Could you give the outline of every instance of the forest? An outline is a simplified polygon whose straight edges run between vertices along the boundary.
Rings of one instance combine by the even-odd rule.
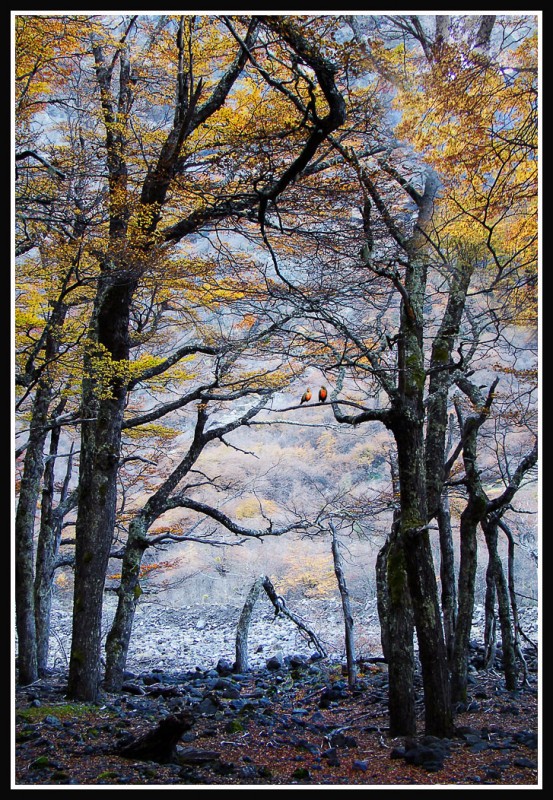
[[[332,595],[339,606],[344,637],[340,650],[344,697],[367,697],[357,609],[374,599],[385,678],[386,736],[451,741],[472,696],[475,606],[484,607],[481,669],[512,695],[535,694],[537,637],[521,623],[521,610],[539,607],[539,233],[539,14],[317,14],[121,13],[12,12],[14,125],[12,280],[13,540],[12,665],[16,697],[59,678],[64,701],[89,710],[125,692],[138,614],[152,596],[161,604],[175,575],[181,604],[227,605],[230,600],[186,576],[214,569],[223,581],[229,562],[237,576],[231,591],[245,636],[229,673],[248,675],[247,617],[262,589],[274,615],[297,622],[294,597]],[[148,735],[167,738],[171,762],[196,708],[180,702]],[[54,611],[62,603],[72,631],[64,668],[52,667]],[[325,662],[330,658],[307,616],[302,624]],[[142,740],[131,754],[143,760]],[[273,782],[258,772],[253,784]],[[359,782],[372,782],[359,766]]]

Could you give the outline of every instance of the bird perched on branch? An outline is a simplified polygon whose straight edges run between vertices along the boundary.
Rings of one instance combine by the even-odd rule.
[[[305,402],[309,402],[312,398],[312,394],[310,388],[307,388],[307,389],[302,396],[300,403],[301,405]]]
[[[325,386],[321,386],[320,390],[319,391],[319,401],[323,403],[326,401],[327,397],[327,390]]]

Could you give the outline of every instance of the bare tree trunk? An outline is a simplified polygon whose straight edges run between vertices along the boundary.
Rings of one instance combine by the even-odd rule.
[[[457,616],[456,611],[456,586],[453,541],[451,526],[451,519],[447,491],[444,491],[437,512],[437,521],[439,530],[440,554],[441,603],[445,642],[448,660],[452,658]]]
[[[506,688],[510,690],[516,689],[518,677],[516,663],[516,657],[510,611],[509,593],[500,556],[497,550],[498,526],[497,520],[491,518],[482,523],[494,576],[498,602],[498,607],[502,641],[503,667],[505,676]]]
[[[339,543],[336,530],[334,525],[331,521],[330,526],[332,537],[332,551],[334,563],[334,568],[337,579],[342,602],[344,619],[345,633],[346,658],[348,677],[348,685],[351,687],[355,686],[357,677],[354,633],[353,626],[354,624],[348,589],[343,569]]]
[[[460,556],[457,623],[451,665],[452,701],[466,701],[470,636],[473,618],[475,583],[477,564],[477,527],[480,520],[480,511],[475,510],[470,498],[467,506],[461,515],[460,532],[461,545]]]
[[[60,494],[58,509],[53,508],[55,465],[61,429],[57,428],[52,431],[48,459],[44,474],[41,510],[41,520],[37,546],[34,589],[38,671],[41,676],[45,674],[47,670],[49,643],[51,607],[54,576],[62,530],[63,518],[61,508],[67,497],[72,470],[72,446],[68,460],[64,482]],[[57,413],[61,413],[58,408]]]
[[[514,580],[514,549],[515,545],[512,533],[507,525],[502,519],[498,521],[499,526],[507,536],[508,542],[508,584],[513,622],[514,638],[514,649],[519,661],[522,665],[523,673],[523,682],[527,684],[528,675],[527,664],[520,643],[520,630],[521,630],[518,613],[518,608]]]
[[[495,659],[497,642],[496,635],[496,624],[495,605],[496,595],[494,571],[489,557],[486,573],[485,612],[484,637],[484,664],[486,668],[491,668]]]
[[[390,617],[389,599],[387,581],[387,561],[390,548],[390,540],[389,536],[377,554],[375,572],[376,570],[376,583],[377,609],[380,626],[380,637],[383,656],[386,662],[390,663],[390,651],[391,647],[390,636]]]
[[[37,647],[34,600],[34,537],[36,510],[44,466],[44,448],[47,435],[46,423],[51,399],[51,388],[40,384],[35,396],[25,457],[15,521],[15,581],[16,625],[18,641],[18,682],[22,685],[29,685],[38,679]]]
[[[235,670],[240,673],[247,672],[249,668],[248,657],[248,637],[249,627],[253,610],[263,586],[265,576],[261,575],[256,580],[250,589],[239,618],[236,637],[236,655]]]

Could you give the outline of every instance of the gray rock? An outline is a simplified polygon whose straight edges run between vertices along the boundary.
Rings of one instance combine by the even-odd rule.
[[[266,665],[269,670],[273,671],[278,670],[283,668],[284,664],[284,659],[282,653],[279,652],[267,660]]]

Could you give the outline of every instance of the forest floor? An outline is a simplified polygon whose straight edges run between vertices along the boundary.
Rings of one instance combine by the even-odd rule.
[[[424,736],[422,702],[418,700],[419,732],[411,741],[389,735],[387,706],[387,675],[384,663],[364,664],[354,688],[349,687],[340,664],[306,659],[288,660],[273,669],[254,669],[240,676],[222,668],[181,672],[158,670],[129,676],[120,694],[103,693],[97,704],[69,703],[65,697],[67,675],[60,669],[35,684],[15,690],[15,745],[13,769],[13,787],[97,786],[153,788],[170,784],[207,789],[213,786],[268,788],[335,786],[367,786],[518,787],[539,788],[538,755],[539,702],[536,667],[529,669],[527,685],[515,691],[506,691],[500,670],[478,670],[471,664],[468,702],[455,710],[455,734],[447,740]],[[117,749],[156,727],[160,720],[187,710],[193,721],[174,749],[170,764],[122,756]]]

